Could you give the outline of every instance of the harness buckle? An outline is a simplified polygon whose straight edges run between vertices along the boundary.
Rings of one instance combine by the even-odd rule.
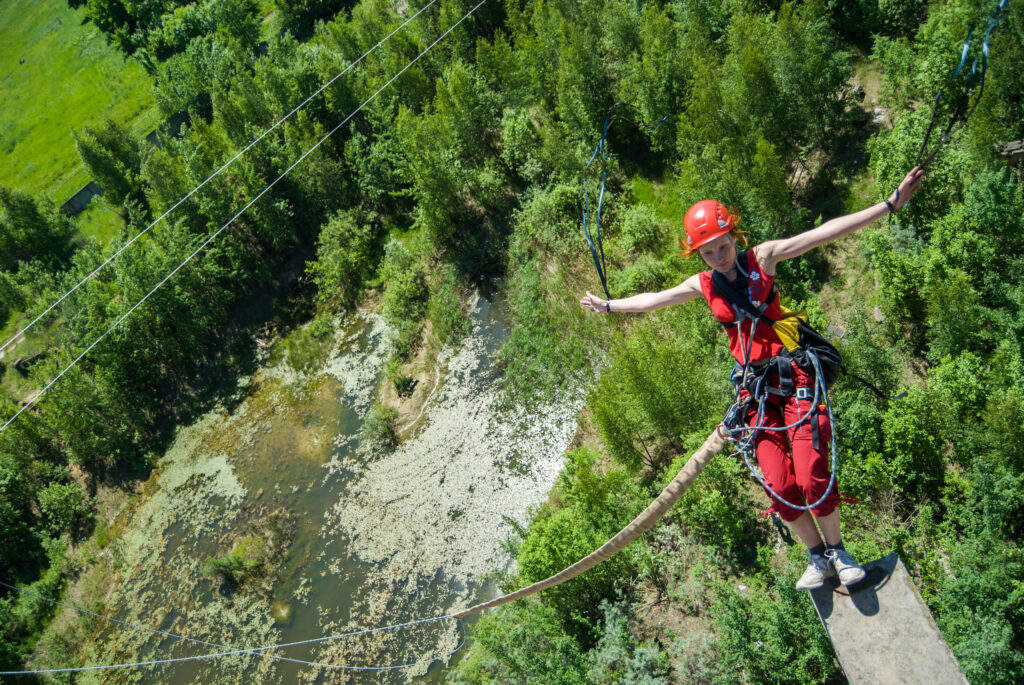
[[[813,400],[813,388],[805,387],[799,387],[795,389],[795,398],[798,400]]]

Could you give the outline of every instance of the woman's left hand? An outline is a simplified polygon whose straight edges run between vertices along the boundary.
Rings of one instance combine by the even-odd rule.
[[[608,309],[607,302],[587,291],[585,297],[581,298],[580,303],[581,307],[597,313],[607,313]]]
[[[914,167],[905,177],[899,185],[898,189],[889,197],[889,201],[893,207],[894,211],[897,211],[906,205],[921,186],[924,170],[919,167]]]

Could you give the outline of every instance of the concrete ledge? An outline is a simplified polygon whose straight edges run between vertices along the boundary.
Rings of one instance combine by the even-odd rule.
[[[965,685],[967,681],[927,607],[898,556],[894,553],[883,558],[863,565],[868,574],[865,580],[847,589],[842,586],[834,576],[828,579],[826,586],[810,593],[817,612],[831,640],[846,677],[852,684]]]

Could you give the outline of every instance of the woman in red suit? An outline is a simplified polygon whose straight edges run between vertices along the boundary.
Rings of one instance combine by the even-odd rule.
[[[738,252],[737,241],[747,242],[744,234],[736,229],[737,219],[715,200],[704,200],[691,207],[685,218],[685,256],[697,253],[711,269],[694,275],[672,289],[654,293],[644,293],[621,299],[604,300],[588,292],[580,301],[581,306],[596,313],[621,312],[645,312],[703,297],[714,315],[727,329],[731,352],[739,364],[755,369],[768,365],[785,347],[770,323],[783,316],[774,285],[777,264],[856,231],[903,207],[919,189],[923,171],[916,167],[909,172],[889,199],[856,213],[837,218],[792,237],[764,242],[745,252]],[[773,507],[793,528],[808,549],[809,565],[797,584],[798,589],[807,590],[819,588],[832,568],[844,585],[859,582],[865,573],[843,546],[840,531],[838,486],[827,488],[831,478],[826,440],[814,440],[811,420],[785,432],[758,431],[753,442],[760,469],[768,486],[788,502],[815,504],[813,509],[796,509],[774,498]],[[775,428],[793,425],[811,410],[810,393],[798,389],[814,387],[814,374],[792,362],[793,395],[772,394],[766,403],[762,425]],[[750,319],[737,325],[734,307],[715,286],[712,271],[720,272],[736,290],[746,293],[755,309],[763,307],[764,316],[751,331]],[[747,423],[753,423],[756,406],[750,406]],[[769,385],[778,378],[778,372],[767,372]]]

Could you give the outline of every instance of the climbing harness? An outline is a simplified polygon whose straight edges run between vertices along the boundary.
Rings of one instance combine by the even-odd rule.
[[[582,219],[584,234],[602,286],[607,299],[612,299],[607,284],[607,275],[601,230],[601,216],[607,176],[607,161],[606,142],[609,129],[612,123],[619,115],[612,113],[616,107],[623,107],[635,110],[633,105],[618,100],[607,111],[600,139],[582,173],[582,191],[583,196]],[[602,166],[596,212],[594,219],[594,234],[590,229],[590,199],[587,184],[587,173],[599,155]],[[667,114],[654,125],[650,125],[638,119],[636,123],[642,130],[652,130],[657,128],[669,118]]]
[[[834,418],[824,379],[824,374],[817,354],[813,348],[806,348],[805,353],[815,370],[813,394],[810,398],[810,388],[796,388],[794,393],[797,398],[812,400],[809,411],[792,424],[780,427],[765,426],[765,408],[770,394],[777,394],[782,391],[767,387],[767,372],[760,375],[756,389],[757,395],[750,394],[747,398],[739,397],[744,385],[737,383],[735,402],[727,414],[732,423],[723,425],[755,480],[777,501],[795,510],[806,511],[818,507],[829,497],[835,485],[837,460],[836,441],[834,435],[830,443],[830,478],[827,488],[820,498],[812,504],[802,505],[790,502],[770,487],[751,461],[756,436],[761,431],[783,432],[795,429],[810,421],[815,448],[818,448],[818,415],[821,408],[819,402],[823,400],[829,421],[834,432]],[[745,422],[746,410],[750,399],[757,403],[756,417],[752,426]]]
[[[835,423],[827,391],[843,369],[839,351],[796,313],[782,308],[783,317],[771,323],[784,348],[755,370],[749,361],[758,324],[768,319],[765,314],[768,307],[778,296],[774,282],[764,301],[755,307],[749,295],[750,276],[742,265],[747,259],[747,252],[738,252],[736,258],[738,280],[735,287],[720,271],[712,270],[711,276],[715,290],[729,301],[735,314],[734,321],[721,323],[727,328],[736,327],[743,362],[735,365],[729,376],[735,387],[734,403],[727,411],[722,425],[754,478],[777,501],[795,510],[806,511],[817,507],[829,497],[835,485],[837,458],[836,439],[831,438],[831,476],[824,494],[814,504],[802,505],[789,502],[769,486],[751,460],[757,435],[762,431],[782,432],[792,430],[810,422],[814,449],[820,449],[819,412],[825,408],[832,431]],[[780,427],[765,426],[766,405],[771,395],[811,400],[809,411],[792,424]],[[791,371],[791,362],[813,374],[813,388],[795,387]],[[757,407],[753,425],[748,424],[747,415],[753,402]],[[749,345],[744,345],[743,325],[750,320]],[[774,387],[768,383],[772,370],[778,375],[778,386]]]
[[[940,102],[944,91],[951,87],[967,63],[974,26],[970,27],[961,49],[960,60],[945,83],[938,91],[934,99],[931,117],[924,139],[916,159],[915,165],[923,169],[928,165],[945,144],[949,142],[953,130],[958,124],[963,127],[979,103],[984,91],[988,60],[990,38],[995,28],[1005,16],[1004,10],[1007,0],[999,0],[996,10],[989,18],[989,25],[982,42],[980,61],[976,56],[966,72],[962,92],[952,105],[952,113],[936,144],[928,151],[928,146],[931,135],[935,128]]]

